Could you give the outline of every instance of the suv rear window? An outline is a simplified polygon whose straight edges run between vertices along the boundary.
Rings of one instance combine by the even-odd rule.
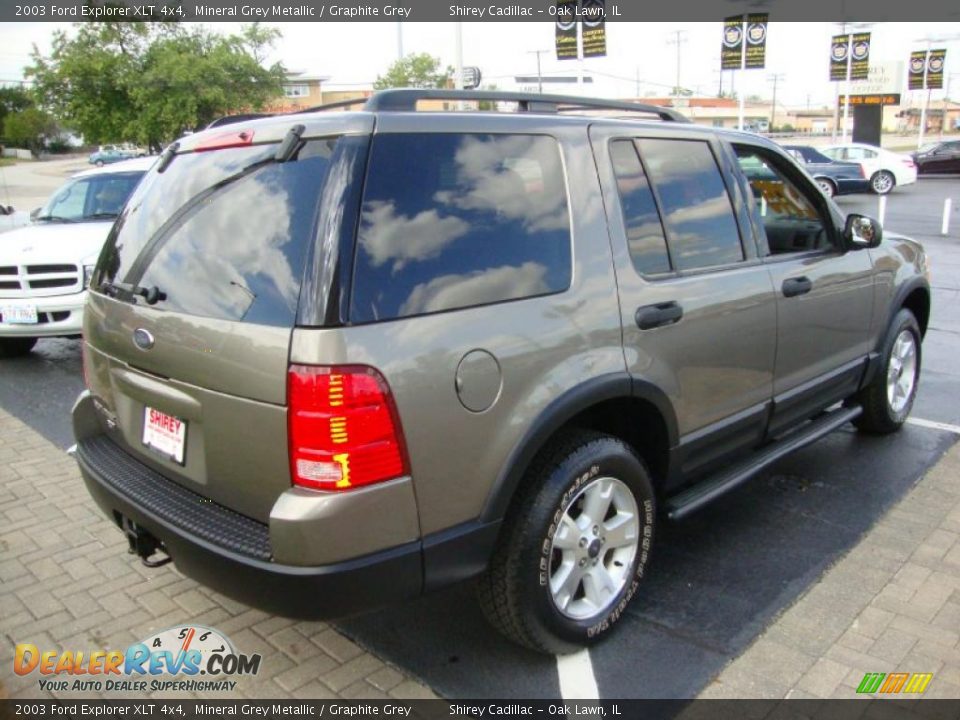
[[[549,137],[528,135],[462,134],[387,134],[374,137],[362,206],[351,308],[352,322],[371,322],[563,292],[569,285],[571,273],[571,243],[565,177],[556,140]]]
[[[318,204],[337,142],[336,138],[308,141],[293,160],[280,164],[271,161],[276,144],[178,155],[162,174],[151,172],[133,196],[105,248],[96,284],[113,281],[158,288],[166,295],[155,307],[200,316],[278,326],[291,326],[294,322],[306,249],[311,240]]]

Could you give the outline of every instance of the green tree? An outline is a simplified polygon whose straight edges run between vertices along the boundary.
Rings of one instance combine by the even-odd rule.
[[[453,74],[453,68],[448,66],[445,70],[440,70],[440,60],[426,53],[410,54],[394,62],[383,76],[378,76],[373,87],[378,90],[392,88],[412,87],[417,88],[443,88],[447,86],[448,80]]]
[[[24,147],[37,154],[43,149],[48,139],[54,137],[58,131],[56,122],[50,115],[35,107],[29,107],[21,111],[10,113],[5,118],[3,128],[3,135],[11,144]]]
[[[4,139],[3,131],[5,119],[9,114],[20,112],[34,105],[33,99],[30,95],[23,87],[17,86],[10,87],[0,87],[0,142]]]
[[[262,66],[268,48],[279,36],[279,32],[254,25],[243,28],[241,35],[219,36],[204,28],[189,30],[177,23],[75,23],[72,36],[62,31],[55,34],[50,57],[44,57],[34,48],[31,65],[25,73],[33,78],[41,105],[93,143],[128,141],[149,145],[153,150],[190,129],[200,129],[219,116],[246,109],[258,109],[282,93],[283,65]]]

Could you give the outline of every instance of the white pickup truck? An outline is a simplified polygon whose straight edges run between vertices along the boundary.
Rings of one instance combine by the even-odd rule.
[[[40,337],[79,336],[82,328],[82,311],[92,269],[111,228],[132,192],[156,158],[142,158],[117,163],[77,174],[55,192],[33,218],[33,222],[0,235],[0,358],[28,354]]]

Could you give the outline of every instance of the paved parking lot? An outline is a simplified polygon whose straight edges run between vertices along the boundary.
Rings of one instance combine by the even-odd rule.
[[[960,180],[932,179],[897,191],[888,199],[886,228],[922,237],[933,260],[935,310],[924,348],[924,374],[913,417],[928,421],[887,439],[864,438],[847,428],[782,462],[744,488],[685,523],[664,528],[645,588],[617,635],[585,656],[601,697],[769,696],[845,694],[864,660],[897,664],[913,658],[930,658],[937,642],[907,621],[938,627],[960,617],[960,566],[956,447],[946,464],[911,491],[958,439],[949,426],[960,426],[960,317],[951,311],[960,293],[960,218],[955,218],[949,238],[939,238],[939,208],[946,193],[960,206]],[[30,357],[0,363],[0,512],[6,519],[0,535],[0,629],[7,638],[0,651],[0,676],[9,694],[37,695],[36,685],[10,675],[12,642],[26,641],[54,649],[120,648],[164,627],[193,621],[213,626],[228,634],[243,651],[264,654],[264,669],[255,681],[241,683],[237,692],[248,696],[347,697],[418,697],[432,692],[451,697],[558,697],[565,686],[556,661],[521,651],[489,632],[467,586],[457,587],[402,606],[337,624],[295,623],[245,608],[185,579],[169,567],[148,571],[123,553],[125,542],[112,524],[101,518],[81,486],[74,463],[61,452],[71,442],[67,412],[82,384],[77,341],[44,340]],[[960,650],[948,633],[940,633],[939,668],[949,697]],[[841,198],[843,208],[876,214],[876,197]],[[914,601],[925,607],[923,620],[908,610]],[[886,561],[870,563],[871,551]]]

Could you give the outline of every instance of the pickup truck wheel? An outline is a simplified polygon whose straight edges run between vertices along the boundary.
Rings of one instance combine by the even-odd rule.
[[[860,430],[876,434],[886,434],[894,432],[901,427],[909,415],[916,395],[921,364],[921,333],[914,315],[908,309],[901,309],[893,319],[883,350],[880,369],[869,385],[861,391],[857,399],[863,405],[863,414],[853,422]]]
[[[569,653],[606,636],[623,614],[646,571],[654,536],[655,498],[647,468],[628,445],[615,437],[592,432],[575,432],[553,443],[539,457],[529,471],[527,489],[508,516],[489,566],[478,582],[478,598],[488,620],[511,640],[540,652],[555,654]]]
[[[0,338],[0,357],[10,358],[25,355],[31,351],[37,342],[37,338],[18,338]]]

